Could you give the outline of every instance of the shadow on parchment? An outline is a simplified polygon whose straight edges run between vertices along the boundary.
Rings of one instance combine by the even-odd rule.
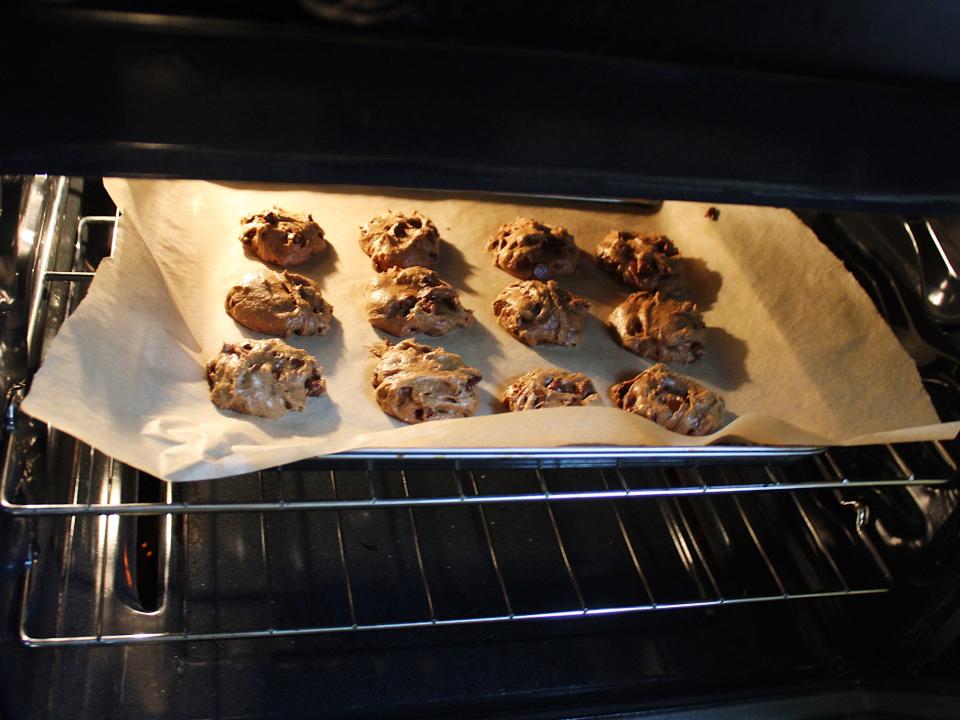
[[[738,388],[749,380],[745,362],[748,352],[746,341],[732,335],[722,328],[708,327],[706,330],[705,353],[703,361],[709,364],[710,372],[709,381],[718,388],[725,390],[732,390]],[[694,369],[691,374],[696,374]]]
[[[705,261],[701,258],[683,257],[681,267],[689,292],[690,299],[697,304],[701,312],[711,309],[716,301],[723,282],[722,275],[718,272],[710,269]]]
[[[452,285],[459,291],[474,291],[468,281],[468,277],[473,274],[473,266],[467,259],[460,249],[447,240],[441,239],[439,251],[440,258],[436,269],[439,277]]]

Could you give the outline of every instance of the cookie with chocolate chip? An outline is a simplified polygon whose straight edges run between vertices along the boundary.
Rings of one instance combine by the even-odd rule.
[[[511,222],[500,226],[496,235],[488,242],[487,249],[493,256],[496,266],[521,279],[535,279],[543,281],[560,276],[572,274],[576,269],[579,256],[579,251],[571,234],[562,226],[551,226],[532,218],[518,218]]]
[[[316,359],[305,351],[292,347],[278,338],[238,343],[225,343],[220,353],[207,363],[206,371],[211,401],[219,408],[266,418],[280,418],[289,411],[303,411],[308,397],[320,397],[325,391],[326,385]]]
[[[465,364],[459,355],[407,339],[395,344],[383,342],[370,349],[380,359],[374,371],[373,381],[377,402],[385,413],[410,424],[443,419],[468,417],[474,415],[479,403],[476,386],[482,377],[478,370]]]
[[[242,226],[240,240],[250,251],[264,261],[282,266],[290,266],[300,264],[309,259],[313,254],[321,252],[326,246],[323,229],[314,221],[311,215],[289,212],[275,207],[270,210],[248,216],[241,219]]]
[[[599,264],[623,282],[645,292],[661,292],[667,296],[675,297],[684,294],[685,284],[681,269],[679,250],[669,238],[655,233],[636,233],[624,231],[611,231],[597,247],[596,253]]]
[[[616,384],[610,388],[610,397],[617,407],[642,416],[674,432],[692,436],[701,436],[715,432],[724,424],[725,404],[721,397],[690,378],[674,372],[661,362],[645,370],[630,380]]]
[[[360,231],[360,247],[371,259],[375,270],[380,273],[391,268],[430,267],[435,265],[439,258],[439,233],[433,222],[415,210],[409,215],[397,212],[388,211],[371,219]]]
[[[575,346],[580,342],[583,322],[590,306],[590,302],[563,289],[554,281],[527,280],[512,283],[499,292],[493,304],[493,309],[501,326],[522,343],[532,346],[537,345]]]
[[[325,334],[331,326],[333,307],[323,299],[319,285],[307,277],[287,271],[277,272],[269,270],[246,276],[228,292],[225,304],[226,312],[240,324],[256,332],[285,337],[291,334],[308,336]]]
[[[641,356],[655,361],[689,363],[695,362],[703,355],[706,330],[701,313],[693,302],[675,300],[665,297],[659,292],[654,293],[638,292],[630,295],[610,313],[609,322],[625,348]]]
[[[544,408],[591,405],[598,403],[600,399],[590,378],[583,373],[566,371],[558,368],[551,369],[537,369],[520,376],[507,387],[502,399],[508,410],[513,412]]]
[[[374,326],[396,336],[401,336],[420,333],[432,336],[439,336],[454,330],[472,325],[474,321],[473,313],[462,306],[456,291],[452,286],[440,279],[434,271],[423,267],[411,267],[400,269],[391,269],[378,274],[367,287],[368,297],[365,309],[368,321]]]

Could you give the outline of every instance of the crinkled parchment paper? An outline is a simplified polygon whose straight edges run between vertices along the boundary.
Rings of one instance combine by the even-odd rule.
[[[705,217],[706,204],[668,202],[655,214],[629,206],[529,201],[522,205],[491,198],[223,184],[194,181],[108,180],[107,189],[124,213],[115,257],[104,261],[84,301],[55,339],[23,405],[25,411],[150,474],[174,480],[194,480],[251,471],[316,455],[358,448],[531,447],[581,444],[688,445],[740,441],[770,444],[850,444],[955,437],[960,423],[940,423],[912,362],[852,276],[793,213],[781,209],[721,206],[717,222]],[[240,277],[263,266],[245,253],[237,238],[241,215],[273,205],[312,214],[325,230],[331,247],[297,271],[315,278],[334,307],[335,324],[328,336],[287,340],[313,353],[325,369],[329,395],[310,401],[306,411],[271,421],[219,410],[208,401],[203,365],[226,342],[252,335],[223,312],[225,293]],[[363,318],[364,286],[374,272],[358,245],[358,226],[387,209],[419,210],[434,220],[443,238],[439,274],[454,285],[479,320],[473,328],[425,341],[458,353],[483,373],[478,417],[406,426],[379,411],[369,382],[375,361],[367,349],[381,337]],[[604,326],[607,313],[630,291],[599,270],[590,258],[597,243],[613,228],[658,231],[670,236],[685,255],[685,271],[709,328],[705,357],[695,365],[677,367],[725,396],[731,421],[722,431],[704,438],[686,438],[612,407],[605,393],[612,383],[632,376],[650,363],[620,348]],[[594,304],[578,348],[527,348],[500,329],[490,307],[495,294],[513,279],[493,265],[483,246],[501,223],[526,214],[570,229],[583,253],[577,275],[559,281]],[[510,379],[533,368],[553,366],[587,372],[602,392],[605,406],[503,414],[496,399]]]

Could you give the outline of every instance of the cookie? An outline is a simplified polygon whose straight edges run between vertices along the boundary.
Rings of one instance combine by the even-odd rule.
[[[509,385],[502,399],[508,410],[513,412],[543,408],[590,405],[598,403],[600,399],[590,378],[582,373],[565,371],[558,368],[552,369],[538,369],[520,376]]]
[[[211,401],[220,408],[265,418],[279,418],[291,410],[303,411],[308,397],[318,397],[325,392],[326,385],[316,359],[304,351],[293,347],[278,339],[265,339],[234,344],[225,343],[220,353],[208,362],[206,369]]]
[[[285,337],[291,334],[308,336],[325,334],[331,326],[333,307],[322,298],[320,287],[313,281],[301,275],[286,271],[276,272],[269,270],[258,274],[252,274],[245,277],[229,291],[225,303],[226,312],[237,322],[253,331],[265,334]]]
[[[600,266],[612,273],[625,283],[645,292],[659,291],[668,296],[681,296],[685,290],[685,284],[680,265],[680,253],[671,240],[662,235],[616,231],[611,231],[597,247],[596,254]]]
[[[298,214],[274,208],[269,211],[254,214],[241,219],[242,226],[240,241],[252,252],[264,261],[282,266],[290,266],[303,263],[313,254],[321,252],[326,246],[324,232],[309,214]]]
[[[501,225],[495,237],[488,242],[487,249],[494,257],[495,264],[502,269],[520,279],[530,279],[545,280],[559,276],[572,274],[576,269],[579,256],[579,251],[571,234],[562,226],[551,226],[531,218],[518,218],[512,222]]]
[[[664,364],[655,364],[632,379],[612,386],[610,390],[610,397],[619,408],[643,416],[672,431],[691,436],[707,435],[719,429],[723,424],[725,409],[724,401],[719,395],[703,387],[691,378],[675,373]]]
[[[702,316],[694,303],[666,298],[660,293],[637,292],[632,294],[612,311],[609,317],[609,323],[626,349],[651,360],[665,362],[693,363],[703,355],[706,331]]]
[[[428,421],[473,416],[479,403],[476,386],[482,377],[478,370],[465,364],[459,355],[407,339],[393,345],[384,341],[370,349],[380,360],[375,369],[373,380],[377,402],[385,413],[410,424]]]
[[[428,267],[435,265],[439,258],[439,233],[433,222],[415,210],[409,215],[388,211],[371,219],[360,231],[360,247],[372,260],[373,266],[377,272],[383,272],[391,268]]]
[[[368,287],[368,298],[365,310],[367,318],[372,325],[393,335],[400,336],[422,333],[431,336],[439,336],[454,330],[470,326],[474,321],[473,312],[462,307],[455,288],[440,279],[434,271],[423,267],[413,267],[400,269],[392,269],[378,274]]]
[[[554,281],[527,280],[512,283],[499,292],[493,303],[493,309],[498,318],[500,325],[518,340],[529,346],[543,345],[575,346],[580,342],[583,321],[591,305],[587,300],[564,290]]]

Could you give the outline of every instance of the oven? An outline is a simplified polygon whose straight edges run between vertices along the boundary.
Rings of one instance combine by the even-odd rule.
[[[5,94],[23,109],[3,118],[2,292],[3,467],[0,524],[0,697],[4,717],[780,717],[955,717],[960,588],[957,442],[953,440],[846,447],[719,445],[696,448],[558,448],[548,451],[353,452],[313,458],[234,477],[174,484],[149,475],[21,412],[20,404],[61,325],[79,305],[124,220],[100,181],[110,175],[392,186],[628,203],[643,197],[789,206],[855,277],[913,359],[941,420],[960,420],[956,257],[960,257],[957,109],[955,60],[877,52],[897,32],[898,9],[881,4],[861,27],[818,3],[771,19],[752,3],[736,3],[724,14],[699,8],[717,36],[695,28],[653,41],[644,58],[623,50],[631,23],[682,24],[692,18],[672,9],[637,10],[618,3],[566,4],[567,15],[546,20],[543,6],[511,13],[505,4],[315,2],[274,9],[211,7],[208,17],[14,5],[0,31],[7,68],[25,57]],[[757,39],[789,20],[792,39],[828,28],[853,49],[847,57],[828,43],[770,48]],[[913,24],[900,30],[941,39],[951,19],[911,9]]]

